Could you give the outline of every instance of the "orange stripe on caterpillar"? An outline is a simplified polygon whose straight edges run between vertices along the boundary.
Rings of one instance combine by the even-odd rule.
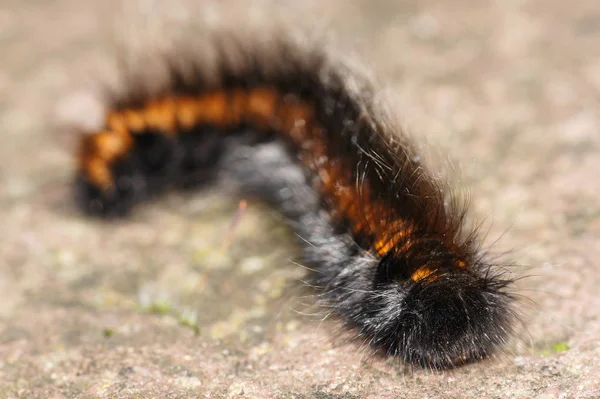
[[[89,180],[103,189],[110,189],[113,185],[110,165],[128,152],[133,144],[132,134],[143,134],[147,130],[172,136],[198,125],[213,125],[221,127],[230,127],[244,123],[250,123],[261,129],[280,130],[299,149],[298,154],[300,161],[316,172],[320,179],[319,191],[332,202],[332,217],[350,222],[353,232],[375,238],[372,250],[379,255],[384,255],[414,231],[410,222],[390,213],[385,204],[370,198],[370,187],[363,183],[359,189],[349,176],[348,166],[327,157],[327,146],[323,128],[315,121],[315,110],[311,105],[293,95],[278,93],[273,87],[260,87],[247,91],[239,89],[212,92],[196,97],[189,96],[169,97],[151,99],[138,109],[127,109],[110,112],[107,117],[107,127],[112,130],[98,132],[84,139],[86,150],[81,152],[81,166]],[[405,246],[412,245],[408,241]]]
[[[103,131],[90,135],[85,135],[82,140],[80,150],[80,166],[86,173],[89,179],[104,189],[109,189],[113,185],[111,173],[109,167],[110,163],[122,156],[131,148],[132,142],[131,138],[127,133],[121,134],[110,131]]]
[[[168,135],[174,135],[198,125],[206,124],[222,127],[229,127],[249,122],[262,129],[277,129],[285,125],[288,131],[293,133],[296,140],[301,140],[306,137],[305,130],[298,128],[306,125],[306,120],[314,114],[308,105],[298,101],[279,107],[284,101],[284,96],[271,87],[260,87],[247,91],[236,89],[229,91],[218,91],[207,93],[197,97],[187,96],[169,96],[151,99],[138,109],[128,108],[112,111],[107,115],[106,122],[107,131],[97,133],[84,140],[84,146],[93,143],[92,150],[81,152],[80,163],[90,181],[104,188],[111,187],[110,163],[122,156],[131,148],[133,134],[143,134],[147,129]],[[102,167],[99,165],[103,161],[108,164]],[[91,161],[98,154],[100,159]]]
[[[176,134],[177,124],[177,115],[176,111],[178,106],[176,100],[170,97],[169,97],[158,100],[153,100],[149,102],[144,111],[145,119],[149,127],[153,128],[168,134]]]
[[[278,116],[278,105],[281,101],[279,94],[272,88],[260,88],[251,91],[247,94],[244,111],[241,116],[241,119],[255,124],[260,128],[274,128],[274,121]]]

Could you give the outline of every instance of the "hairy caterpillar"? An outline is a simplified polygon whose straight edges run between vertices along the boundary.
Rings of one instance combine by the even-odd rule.
[[[284,214],[302,239],[304,261],[314,269],[313,284],[323,290],[327,302],[348,326],[355,328],[372,346],[410,363],[433,368],[448,368],[487,357],[510,336],[514,300],[509,291],[510,280],[480,252],[477,231],[466,231],[466,207],[460,199],[449,197],[421,161],[412,143],[386,116],[374,100],[374,92],[366,79],[320,46],[301,43],[291,37],[273,37],[267,41],[238,40],[225,34],[212,42],[213,57],[209,63],[200,53],[182,52],[164,58],[165,74],[164,84],[145,83],[146,76],[128,83],[132,89],[110,101],[103,129],[84,133],[79,146],[76,194],[80,206],[89,214],[104,216],[125,216],[134,204],[171,187],[204,184],[221,175],[236,182],[243,193],[259,196],[277,207]]]

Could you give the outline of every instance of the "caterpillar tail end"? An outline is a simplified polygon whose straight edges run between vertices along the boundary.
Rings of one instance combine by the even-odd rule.
[[[432,369],[448,369],[487,358],[506,342],[511,333],[512,314],[511,309],[512,297],[503,289],[510,283],[496,278],[488,279],[473,275],[466,271],[434,272],[419,280],[401,284],[390,282],[384,290],[379,291],[375,303],[380,317],[375,317],[366,325],[375,338],[374,344],[385,349],[387,354],[398,356],[408,363]]]

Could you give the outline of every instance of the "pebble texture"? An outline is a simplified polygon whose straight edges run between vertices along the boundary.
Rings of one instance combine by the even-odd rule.
[[[351,334],[339,330],[339,323],[313,304],[312,291],[303,284],[305,271],[291,262],[295,252],[292,235],[276,215],[253,201],[236,226],[232,244],[226,245],[240,200],[217,188],[198,193],[172,194],[138,209],[130,220],[116,223],[91,222],[76,211],[70,197],[72,135],[60,128],[60,121],[74,116],[92,121],[99,116],[85,87],[113,57],[104,37],[123,3],[117,1],[67,0],[5,0],[0,3],[0,144],[0,398],[182,398],[207,397],[294,398],[600,398],[600,178],[600,8],[595,0],[506,0],[308,1],[301,6],[328,20],[344,46],[355,49],[376,73],[408,129],[446,151],[471,190],[474,216],[485,218],[488,245],[501,238],[494,248],[522,265],[515,272],[526,277],[518,282],[527,328],[505,353],[491,360],[443,373],[408,368],[391,359],[382,359],[350,340]]]

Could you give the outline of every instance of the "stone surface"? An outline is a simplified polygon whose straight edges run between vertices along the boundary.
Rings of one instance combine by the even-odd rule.
[[[487,241],[516,261],[527,328],[505,353],[492,360],[442,373],[407,368],[390,359],[379,358],[355,342],[322,310],[312,306],[311,290],[303,285],[304,270],[290,262],[295,253],[291,235],[275,214],[252,202],[237,226],[232,244],[224,248],[239,201],[217,188],[198,193],[172,194],[139,208],[130,220],[114,223],[91,221],[77,213],[69,193],[72,135],[57,123],[71,117],[92,121],[101,115],[87,93],[86,86],[112,57],[105,36],[122,6],[118,1],[66,0],[4,0],[0,5],[0,135],[0,398],[166,398],[205,397],[309,398],[600,398],[600,178],[600,8],[595,0],[422,1],[309,1],[303,6],[329,21],[345,47],[352,48],[374,69],[409,130],[443,149],[462,170],[463,182],[471,188],[474,215],[486,219]]]

